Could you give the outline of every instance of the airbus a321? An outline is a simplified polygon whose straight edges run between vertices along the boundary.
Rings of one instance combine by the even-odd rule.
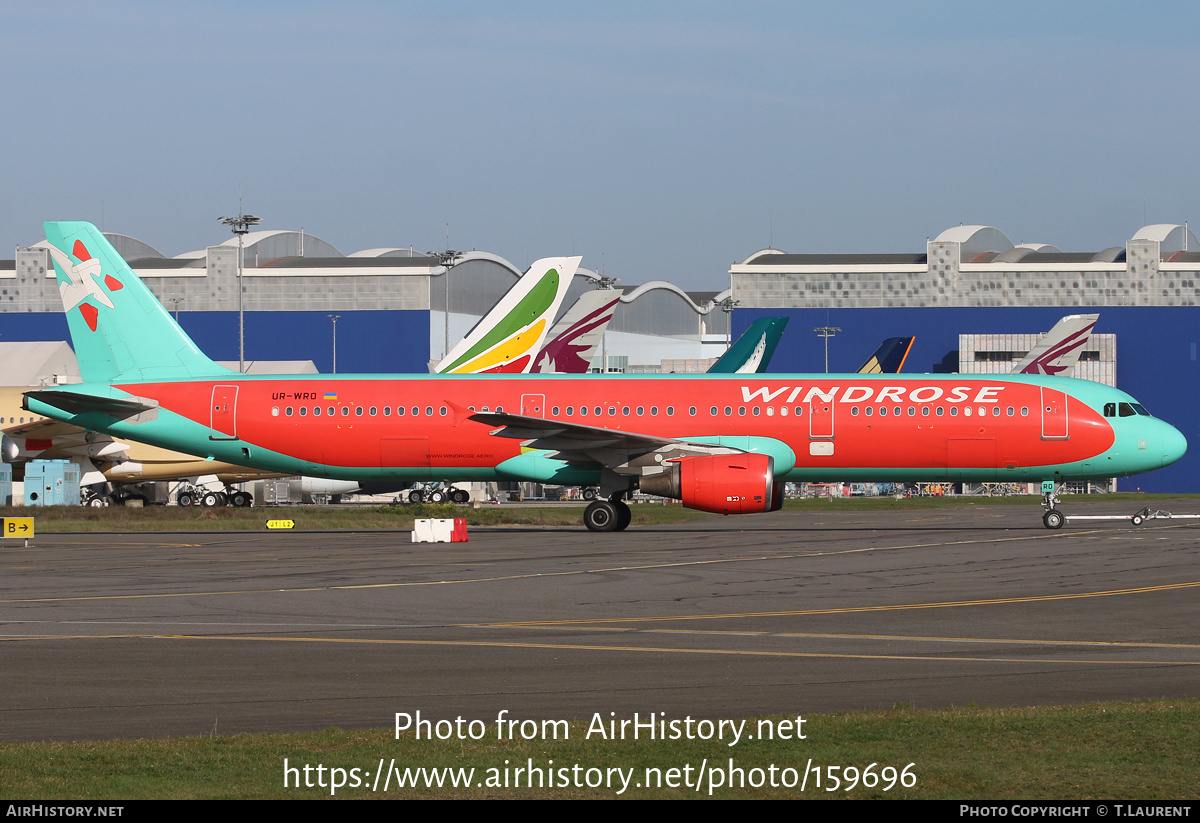
[[[781,508],[786,481],[1043,481],[1044,525],[1059,529],[1066,518],[1057,507],[1054,483],[1138,474],[1173,463],[1187,451],[1181,432],[1152,416],[1128,394],[1097,383],[1038,375],[924,375],[872,374],[559,376],[555,375],[246,375],[223,369],[203,354],[97,230],[87,222],[45,223],[71,333],[85,383],[27,392],[26,409],[93,430],[228,462],[283,473],[351,479],[420,480],[447,478],[599,485],[603,497],[587,507],[583,521],[593,531],[623,530],[631,521],[625,498],[635,490],[681,500],[687,507],[725,514],[765,512]],[[105,300],[74,285],[89,279],[105,291]]]

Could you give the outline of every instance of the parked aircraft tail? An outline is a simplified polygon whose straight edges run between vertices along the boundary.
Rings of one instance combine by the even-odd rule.
[[[110,383],[123,381],[222,376],[233,374],[204,355],[94,225],[86,222],[44,222],[44,226],[82,378],[85,382]]]
[[[708,373],[762,373],[766,371],[788,321],[786,317],[769,317],[755,320],[718,360],[708,369]]]
[[[1090,337],[1099,315],[1095,314],[1067,315],[1039,340],[1037,344],[1013,370],[1013,374],[1040,374],[1069,376]]]
[[[858,373],[868,374],[889,373],[899,373],[915,341],[915,337],[892,337],[884,340],[876,350],[859,369]]]
[[[527,372],[543,343],[582,257],[556,257],[537,260],[509,291],[446,356],[433,370],[437,373],[465,373]]]
[[[618,305],[622,292],[615,289],[598,289],[586,292],[575,302],[549,332],[549,339],[539,352],[529,371],[537,373],[560,373],[580,374],[588,372],[595,349],[600,343]]]

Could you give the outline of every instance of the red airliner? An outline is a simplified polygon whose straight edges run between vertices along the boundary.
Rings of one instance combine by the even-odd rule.
[[[1100,479],[1149,471],[1174,462],[1187,450],[1180,432],[1152,416],[1126,393],[1089,381],[1038,376],[894,375],[651,375],[608,377],[536,375],[346,375],[248,376],[222,369],[201,353],[96,229],[88,223],[46,223],[66,303],[78,297],[69,250],[83,248],[93,269],[118,283],[96,309],[96,324],[67,304],[68,320],[85,384],[27,392],[28,410],[108,434],[275,472],[360,480],[516,480],[600,486],[602,497],[585,510],[584,523],[595,532],[627,528],[631,517],[624,499],[634,490],[681,500],[688,507],[726,514],[773,511],[782,506],[784,481],[1043,481],[1045,526],[1060,528],[1065,518],[1056,506],[1055,484],[1069,480]]]

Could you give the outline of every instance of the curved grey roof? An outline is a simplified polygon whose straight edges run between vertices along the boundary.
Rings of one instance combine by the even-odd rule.
[[[108,239],[119,254],[127,261],[141,260],[149,258],[165,259],[166,255],[143,241],[123,234],[104,232],[104,237]]]

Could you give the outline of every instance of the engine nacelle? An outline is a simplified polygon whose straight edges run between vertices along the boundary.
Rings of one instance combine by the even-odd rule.
[[[668,470],[660,474],[645,476],[640,480],[640,489],[647,493],[680,500],[689,508],[723,514],[755,513],[779,510],[783,502],[783,483],[774,481],[773,460],[769,455],[752,453],[688,456],[673,462]]]

